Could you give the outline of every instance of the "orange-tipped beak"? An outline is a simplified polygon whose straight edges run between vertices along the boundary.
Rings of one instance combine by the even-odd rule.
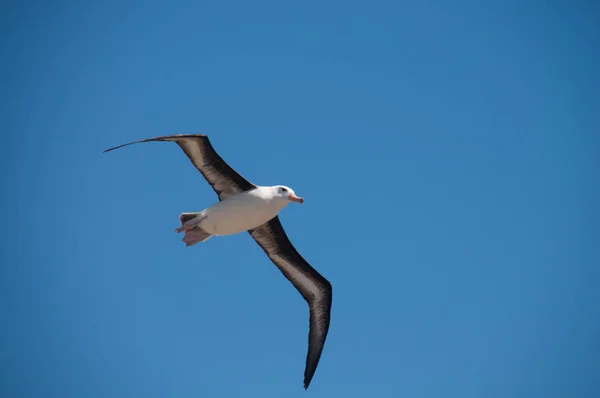
[[[294,194],[290,194],[288,198],[291,201],[296,202],[302,204],[304,203],[304,199],[301,197],[299,197]]]

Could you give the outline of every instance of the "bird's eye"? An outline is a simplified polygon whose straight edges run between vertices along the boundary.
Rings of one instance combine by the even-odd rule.
[[[282,187],[280,189],[280,193],[288,192],[287,191],[287,189]]]

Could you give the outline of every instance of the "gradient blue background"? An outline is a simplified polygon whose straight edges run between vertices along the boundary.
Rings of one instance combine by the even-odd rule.
[[[2,238],[0,395],[4,397],[503,397],[600,397],[599,181],[600,159],[600,3],[563,1],[263,2],[130,2],[28,1],[3,3],[1,17]],[[302,389],[308,322],[307,305],[247,234],[217,238],[187,250],[174,232],[180,212],[201,210],[216,201],[216,196],[174,143],[142,144],[104,155],[102,149],[137,139],[182,132],[206,133],[227,162],[257,184],[288,184],[307,199],[305,205],[287,207],[280,218],[297,249],[334,285],[332,324],[322,360],[308,393]]]

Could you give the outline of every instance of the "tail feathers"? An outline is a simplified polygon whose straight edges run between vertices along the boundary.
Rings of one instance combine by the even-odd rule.
[[[202,214],[201,212],[192,212],[188,213],[182,213],[180,216],[180,221],[182,225],[182,226],[187,222],[193,219]]]
[[[204,217],[202,217],[203,212],[196,212],[194,213],[182,213],[180,216],[181,227],[177,228],[175,232],[180,233],[185,231],[185,235],[182,241],[186,243],[186,246],[191,246],[204,241],[208,240],[213,235],[199,226]]]

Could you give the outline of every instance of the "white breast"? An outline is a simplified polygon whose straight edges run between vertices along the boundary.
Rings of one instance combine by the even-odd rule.
[[[226,199],[216,204],[205,210],[205,219],[201,224],[202,228],[215,235],[228,235],[243,232],[261,225],[274,218],[287,203],[272,198],[269,192],[265,192],[260,188],[252,191],[244,192]]]

